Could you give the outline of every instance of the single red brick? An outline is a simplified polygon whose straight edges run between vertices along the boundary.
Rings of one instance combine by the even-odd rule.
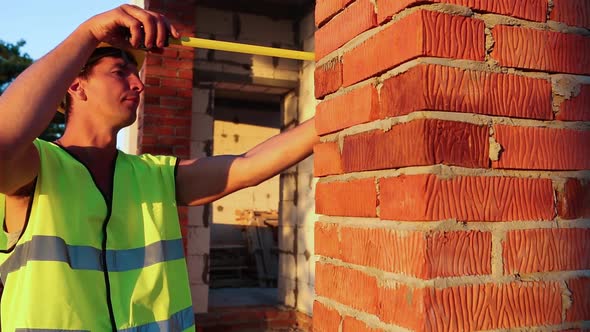
[[[341,245],[339,237],[339,229],[338,225],[334,224],[328,224],[316,222],[314,228],[314,242],[315,254],[332,258],[339,259],[341,258],[340,249]]]
[[[183,79],[189,80],[192,82],[194,74],[194,70],[192,69],[179,69],[177,74],[178,78]]]
[[[385,332],[385,330],[377,328],[372,328],[367,325],[367,324],[352,317],[348,316],[344,318],[342,332]]]
[[[379,316],[382,321],[390,324],[394,324],[415,331],[428,331],[425,327],[427,320],[424,299],[425,288],[413,288],[401,283],[397,283],[392,285],[385,285],[379,288],[379,307],[380,309]]]
[[[186,49],[184,46],[183,48],[178,50],[178,59],[187,60],[191,60],[191,62],[196,58],[195,53],[196,53],[194,49]]]
[[[305,313],[303,313],[299,311],[295,311],[296,323],[298,328],[302,329],[304,331],[312,331],[313,327],[312,328],[313,324],[312,318],[311,316]]]
[[[187,125],[183,125],[185,126],[178,126],[174,128],[174,135],[178,137],[190,137],[191,133],[191,127]]]
[[[143,118],[143,122],[144,128],[147,126],[170,126],[185,125],[186,123],[190,123],[190,116],[181,116],[177,115],[176,117],[162,116],[154,115],[145,113]]]
[[[183,138],[167,136],[162,136],[158,137],[158,144],[167,145],[189,145],[190,143],[190,139],[188,138]]]
[[[341,249],[341,258],[344,262],[378,269],[388,272],[398,273],[413,276],[424,275],[424,266],[426,265],[425,250],[425,238],[423,233],[417,232],[412,232],[408,234],[402,234],[393,230],[381,229],[369,229],[350,227],[342,227],[340,231],[341,239],[339,242]]]
[[[495,140],[503,147],[499,160],[492,163],[493,168],[512,169],[561,170],[583,170],[590,169],[590,131],[569,129],[562,129],[535,127],[521,127],[502,125],[494,125]]]
[[[356,270],[320,262],[316,263],[316,271],[315,286],[317,295],[328,298],[357,310],[365,312],[374,315],[378,313],[378,301],[379,303],[377,280],[373,277]]]
[[[421,4],[425,2],[440,3],[447,3],[459,5],[471,8],[475,11],[488,12],[511,16],[541,22],[545,22],[547,13],[547,0],[530,0],[523,2],[516,0],[500,0],[490,1],[468,0],[429,0],[425,1],[419,0],[377,0],[377,7],[379,8],[378,17],[380,23],[388,19],[393,15],[408,7]]]
[[[323,101],[317,106],[315,123],[318,134],[322,135],[359,124],[369,122],[377,118],[379,106],[379,99],[377,90],[373,85],[368,84],[342,95]]]
[[[161,107],[159,101],[157,104],[153,105],[154,104],[149,104],[145,105],[144,109],[144,113],[145,115],[149,115],[165,117],[170,118],[175,116],[179,114],[179,110],[168,107]]]
[[[316,60],[321,59],[328,54],[334,51],[361,33],[377,26],[375,9],[374,4],[369,0],[357,0],[338,14],[322,27],[315,32],[315,52]]]
[[[462,176],[449,179],[443,179],[431,174],[424,174],[380,179],[380,204],[381,218],[391,220],[428,221],[455,219],[459,221],[516,221],[539,220],[554,220],[554,194],[551,180],[507,177],[470,177]]]
[[[590,74],[590,37],[568,33],[563,33],[526,28],[498,25],[491,30],[495,43],[491,56],[503,66],[539,70],[553,72],[559,72],[577,74]]]
[[[343,172],[342,163],[340,154],[340,150],[337,142],[330,142],[318,144],[314,146],[314,176],[319,177],[329,175],[342,174]]]
[[[504,270],[505,274],[528,273],[576,270],[585,270],[590,269],[590,255],[587,254],[590,250],[590,229],[530,229],[526,230],[521,230],[509,231],[503,244]]]
[[[186,88],[192,88],[193,84],[192,80],[180,78],[166,78],[162,77],[161,80],[161,85],[165,87]]]
[[[352,216],[361,217],[376,217],[377,197],[375,182],[374,178],[352,180],[345,182],[321,182],[316,185],[316,213],[327,215]]]
[[[564,191],[559,193],[558,202],[558,215],[565,219],[590,218],[590,183],[583,183],[578,179],[567,179],[565,186]]]
[[[577,0],[553,0],[553,8],[551,12],[550,19],[554,21],[563,22],[571,26],[583,27],[590,29],[590,2]]]
[[[149,86],[159,86],[160,84],[160,78],[146,75],[145,82],[146,85]]]
[[[144,145],[151,145],[156,144],[157,140],[157,138],[156,136],[152,136],[144,131],[144,135],[141,136],[141,144]]]
[[[548,80],[531,78],[517,75],[492,73],[435,65],[420,64],[406,72],[386,80],[380,92],[381,98],[380,118],[404,115],[417,111],[426,110],[445,111],[471,113],[510,117],[541,119],[549,120],[553,119],[552,102],[552,89],[551,84]]]
[[[193,69],[194,65],[193,61],[190,61],[182,59],[181,60],[177,59],[163,58],[162,64],[163,66],[172,68],[177,70],[180,69]]]
[[[160,66],[146,66],[145,71],[146,75],[161,77],[170,77],[174,78],[177,77],[177,70],[173,68],[164,67]]]
[[[320,99],[327,95],[336,91],[341,87],[342,83],[342,64],[340,58],[334,58],[329,61],[321,66],[317,66],[314,73],[315,83],[315,95],[316,99]]]
[[[162,64],[162,57],[152,54],[148,54],[145,59],[143,63],[147,66],[161,66]]]
[[[394,15],[406,8],[419,3],[423,3],[425,1],[415,0],[376,0],[376,5],[378,10],[377,15],[378,23],[381,24],[385,21],[389,19]]]
[[[586,277],[575,279],[567,281],[568,288],[571,293],[570,300],[571,298],[571,307],[567,311],[566,316],[566,320],[571,322],[576,321],[580,321],[587,320],[590,316],[590,278]]]
[[[433,119],[420,119],[396,125],[387,131],[378,130],[345,137],[342,155],[343,168],[345,172],[349,172],[417,166],[441,164],[462,166],[474,168],[489,168],[489,127],[460,122],[456,122]]]
[[[149,86],[145,87],[145,95],[154,96],[159,96],[157,97],[164,96],[176,96],[176,92],[177,88],[168,87],[152,86]]]
[[[426,266],[425,277],[431,279],[439,277],[465,276],[468,275],[487,275],[491,274],[492,237],[490,232],[472,231],[449,231],[447,232],[437,232],[427,235],[426,240],[426,256],[427,262]]]
[[[161,126],[155,129],[158,135],[163,136],[174,136],[175,132],[175,128],[173,127]]]
[[[425,331],[468,331],[500,329],[560,324],[562,312],[562,293],[558,282],[542,282],[528,283],[470,285],[439,289],[427,289],[425,304],[428,311],[425,316],[429,317]]]
[[[191,98],[193,97],[193,93],[192,89],[188,88],[175,88],[176,92],[176,96],[181,97]]]
[[[185,109],[183,110],[191,109],[192,105],[192,98],[175,97],[173,96],[171,97],[161,97],[160,101],[160,105],[163,107],[167,107],[175,109]]]
[[[315,23],[316,27],[319,27],[329,19],[339,12],[345,7],[346,3],[351,1],[345,0],[317,0],[315,7]]]
[[[485,56],[485,38],[483,21],[460,16],[455,16],[438,12],[418,10],[371,37],[343,55],[343,85],[347,86],[383,72],[409,60],[419,57],[426,56],[483,61]]]
[[[441,277],[452,277],[474,275],[489,275],[491,271],[491,234],[487,232],[472,231],[460,232],[400,232],[384,229],[367,229],[348,227],[342,227],[341,232],[341,239],[340,243],[342,260],[353,264],[376,268],[384,271],[408,275],[423,279],[431,279]]]
[[[172,47],[167,47],[161,50],[161,52],[159,55],[159,56],[172,59],[176,59],[178,56],[180,50],[181,49],[175,46],[174,46]],[[149,52],[148,55],[149,57]]]
[[[144,99],[144,105],[159,105],[160,101],[160,97],[154,96],[145,95],[143,101]]]
[[[557,120],[566,121],[590,121],[590,85],[582,85],[579,94],[563,102],[560,107],[560,111],[557,113],[556,118]]]
[[[341,324],[342,318],[338,311],[323,304],[317,301],[314,301],[313,306],[313,332],[338,332]]]

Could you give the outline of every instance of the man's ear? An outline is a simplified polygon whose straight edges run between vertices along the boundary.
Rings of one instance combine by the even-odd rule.
[[[87,98],[86,93],[85,95],[84,85],[81,79],[80,78],[76,78],[70,85],[68,89],[68,92],[73,99],[86,100]]]

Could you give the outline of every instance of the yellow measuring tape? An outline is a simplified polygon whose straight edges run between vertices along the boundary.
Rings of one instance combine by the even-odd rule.
[[[179,39],[169,38],[169,43],[172,44],[196,48],[200,48],[233,52],[267,56],[300,60],[315,61],[315,54],[312,52],[308,52],[276,48],[260,46],[245,44],[229,42],[188,37],[182,37]]]

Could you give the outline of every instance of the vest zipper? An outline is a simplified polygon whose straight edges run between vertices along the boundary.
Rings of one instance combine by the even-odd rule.
[[[108,307],[110,319],[112,327],[112,331],[115,332],[117,331],[117,325],[115,319],[114,311],[112,303],[111,294],[109,274],[107,266],[106,248],[107,246],[107,228],[112,212],[112,199],[107,201],[106,197],[104,198],[107,203],[107,216],[103,224],[103,228],[102,257],[102,261],[106,292],[107,307]]]
[[[113,332],[117,332],[117,326],[111,297],[110,282],[107,265],[106,251],[107,243],[107,227],[112,215],[112,198],[114,195],[114,188],[115,170],[119,152],[118,150],[111,166],[112,172],[111,193],[110,197],[105,194],[98,185],[94,176],[86,164],[79,159],[72,153],[60,144],[54,143],[55,144],[86,168],[95,186],[101,194],[107,206],[107,214],[103,223],[102,228],[103,238],[101,248],[101,263],[103,267],[103,273],[105,282],[107,306],[111,325]]]
[[[114,159],[111,167],[112,171],[111,188],[111,195],[109,196],[102,192],[95,181],[95,184],[103,196],[104,199],[107,206],[107,215],[103,224],[102,259],[103,269],[105,282],[107,305],[109,311],[109,315],[113,332],[117,332],[117,326],[115,318],[113,306],[111,296],[110,281],[107,264],[106,250],[107,248],[107,227],[109,222],[112,215],[112,207],[114,192],[114,182],[115,176],[116,164],[118,157],[118,152]]]

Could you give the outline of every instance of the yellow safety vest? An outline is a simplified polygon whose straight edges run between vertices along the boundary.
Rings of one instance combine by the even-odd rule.
[[[118,331],[133,332],[170,331],[195,331],[194,317],[175,197],[175,178],[176,158],[147,155],[135,156],[118,152],[114,167],[113,197],[111,202],[100,192],[87,168],[66,151],[53,143],[36,140],[35,144],[39,152],[41,162],[28,222],[17,244],[7,249],[5,233],[0,230],[0,277],[5,287],[1,302],[2,331]],[[0,221],[4,221],[5,197],[0,194]]]

